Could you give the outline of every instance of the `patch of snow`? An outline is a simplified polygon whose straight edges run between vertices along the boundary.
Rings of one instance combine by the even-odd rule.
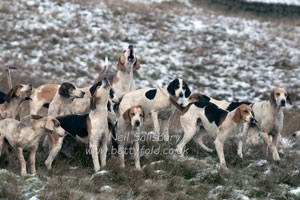
[[[292,5],[296,5],[300,6],[300,0],[245,0],[248,2],[257,2],[271,4],[283,4]]]
[[[154,165],[163,163],[165,161],[163,160],[158,160],[160,161],[151,162],[150,165]]]
[[[103,186],[100,188],[100,191],[112,192],[113,188],[111,186],[107,185]]]
[[[100,176],[104,175],[108,173],[108,171],[104,170],[100,170],[102,171],[99,171],[95,173],[91,176],[90,180],[93,180],[96,176],[100,175]]]
[[[290,193],[296,195],[300,195],[300,187],[293,189],[289,191]]]

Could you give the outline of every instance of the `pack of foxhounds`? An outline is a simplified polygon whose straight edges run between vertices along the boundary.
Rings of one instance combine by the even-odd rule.
[[[140,69],[140,63],[135,55],[133,46],[129,45],[128,49],[122,51],[118,60],[116,75],[107,73],[107,64],[101,71],[92,85],[82,88],[77,88],[73,83],[65,82],[61,84],[45,84],[35,88],[30,85],[24,85],[20,84],[13,87],[7,94],[0,92],[0,156],[4,145],[10,145],[16,152],[21,165],[21,175],[26,175],[26,163],[22,150],[28,151],[31,173],[36,173],[35,162],[36,152],[40,143],[49,147],[49,153],[45,163],[47,169],[51,169],[53,161],[65,144],[72,146],[74,142],[79,141],[88,143],[95,172],[106,166],[108,149],[112,146],[117,146],[121,169],[125,167],[124,155],[125,149],[129,145],[133,145],[135,168],[141,170],[140,158],[139,139],[145,118],[152,119],[154,131],[152,138],[154,142],[169,142],[169,128],[170,120],[176,109],[180,114],[180,124],[183,131],[182,139],[176,146],[176,152],[179,156],[183,156],[185,146],[191,139],[208,152],[214,151],[202,142],[206,135],[213,138],[220,165],[220,169],[227,170],[223,147],[226,140],[230,137],[239,136],[237,153],[239,157],[243,158],[243,145],[248,141],[256,142],[261,137],[270,151],[274,160],[280,160],[277,147],[281,141],[281,133],[283,126],[283,108],[287,103],[291,103],[289,94],[285,88],[276,87],[272,90],[268,100],[256,102],[232,102],[214,99],[201,93],[192,93],[187,83],[181,77],[170,81],[166,89],[158,85],[153,88],[136,89],[134,78],[134,71]],[[19,108],[23,101],[29,101],[30,109],[30,116],[20,117]],[[42,108],[48,110],[48,115],[44,116],[38,115]],[[76,138],[68,142],[62,143],[69,137]],[[298,137],[300,132],[295,132],[293,136]],[[252,139],[247,140],[248,136]]]

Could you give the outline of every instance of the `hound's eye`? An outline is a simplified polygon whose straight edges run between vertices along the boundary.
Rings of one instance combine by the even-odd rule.
[[[280,96],[280,93],[276,93],[276,96]]]
[[[142,114],[139,114],[140,117],[142,117]]]
[[[248,110],[245,110],[242,112],[247,113],[248,113]]]
[[[24,85],[19,85],[19,88],[22,88],[23,86]]]
[[[286,98],[288,96],[286,92],[285,94]]]
[[[132,113],[131,112],[131,116],[134,116],[136,114]]]

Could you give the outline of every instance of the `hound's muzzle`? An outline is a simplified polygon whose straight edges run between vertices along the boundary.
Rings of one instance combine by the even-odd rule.
[[[281,100],[280,105],[281,107],[285,107],[286,103],[286,101],[285,100]]]
[[[103,82],[104,85],[102,86],[106,89],[110,87],[110,84],[107,78],[105,78],[104,77]]]
[[[254,125],[257,124],[257,120],[255,118],[251,117],[250,120],[250,124]]]
[[[135,126],[138,127],[142,124],[141,123],[140,121],[135,121]]]
[[[129,52],[128,57],[128,61],[130,62],[134,62],[134,58],[135,60],[134,55],[134,50],[132,45],[129,45],[128,50],[128,54]]]

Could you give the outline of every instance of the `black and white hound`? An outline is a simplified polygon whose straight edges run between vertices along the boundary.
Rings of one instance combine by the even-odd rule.
[[[240,105],[235,109],[233,111],[229,112],[220,108],[214,104],[209,102],[195,102],[189,103],[186,107],[182,107],[174,100],[170,98],[171,103],[183,114],[180,117],[180,122],[184,132],[184,136],[176,148],[178,153],[183,156],[183,150],[186,144],[196,135],[198,119],[200,119],[201,123],[205,130],[211,137],[215,138],[215,146],[218,156],[220,163],[221,169],[227,170],[226,162],[225,160],[223,148],[224,144],[228,137],[238,134],[240,130],[244,123],[252,123],[255,121],[253,113],[251,107],[245,104]]]
[[[100,170],[100,166],[98,156],[98,148],[99,140],[101,140],[101,165],[103,168],[106,164],[107,144],[109,139],[108,120],[108,110],[107,106],[109,97],[110,89],[110,85],[107,79],[102,80],[89,89],[92,95],[90,105],[91,110],[89,114],[79,115],[70,115],[59,117],[57,118],[61,125],[68,133],[84,142],[88,142],[90,147],[92,157],[94,166],[94,169],[96,172]],[[53,161],[57,154],[60,150],[62,146],[63,138],[57,137],[54,135],[49,135],[48,134],[52,149],[45,163],[48,169],[50,169]]]
[[[169,141],[169,121],[175,110],[168,97],[159,90],[155,88],[143,88],[145,89],[140,89],[130,92],[124,96],[119,106],[119,118],[130,108],[133,106],[140,105],[143,109],[146,115],[151,114],[155,132],[154,139],[158,140],[160,135],[160,131],[159,118],[162,122],[163,136],[164,141]],[[171,81],[167,88],[168,89],[162,89],[168,94],[177,100],[190,97],[191,92],[186,82],[182,78],[178,78],[172,81]]]

